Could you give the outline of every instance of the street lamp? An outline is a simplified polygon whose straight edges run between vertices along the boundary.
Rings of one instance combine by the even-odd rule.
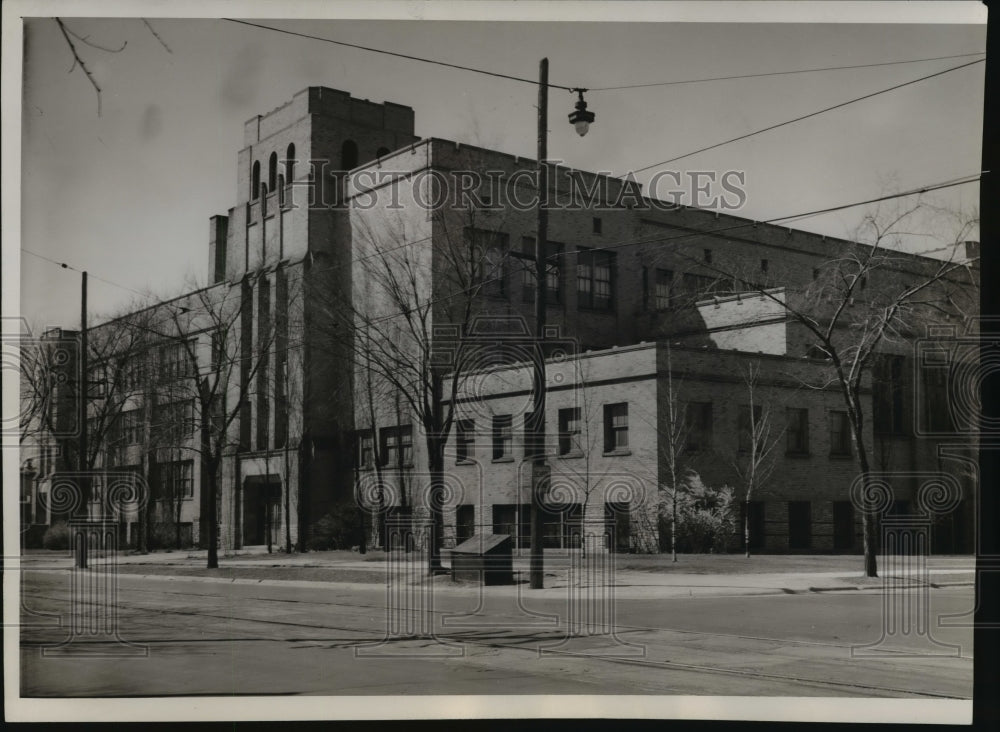
[[[589,130],[589,125],[595,121],[595,114],[587,110],[587,103],[583,100],[583,95],[586,89],[578,88],[571,90],[578,93],[578,100],[575,105],[575,111],[569,114],[569,121],[574,127],[577,133],[582,137],[586,135]]]
[[[542,589],[544,585],[542,513],[542,495],[549,484],[549,470],[545,457],[545,394],[546,382],[544,346],[543,342],[546,322],[547,284],[546,259],[548,219],[547,115],[548,99],[548,58],[543,58],[540,63],[538,105],[538,197],[535,248],[535,353],[533,367],[533,409],[530,420],[530,433],[532,438],[529,585],[531,589]],[[585,135],[595,118],[594,113],[588,111],[583,96],[585,89],[573,88],[578,95],[575,111],[569,115],[569,120],[581,137]]]

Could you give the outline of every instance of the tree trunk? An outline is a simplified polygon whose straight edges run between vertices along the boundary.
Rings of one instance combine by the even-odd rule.
[[[863,521],[863,542],[865,577],[877,577],[877,553],[879,548],[878,519],[872,507],[869,493],[870,487],[870,476],[867,456],[859,450],[859,461],[862,472],[864,504]]]
[[[677,519],[677,509],[676,484],[673,488],[672,504],[671,527],[671,546],[672,562],[677,562],[676,541]]]
[[[750,558],[750,531],[749,524],[750,502],[749,497],[745,500],[744,531],[745,553],[746,558]]]
[[[863,518],[863,542],[865,577],[877,577],[877,555],[879,547],[878,524],[878,519],[871,501],[870,490],[871,483],[870,474],[870,466],[863,437],[863,418],[853,399],[848,399],[848,406],[854,441],[858,456],[858,463],[862,474],[864,503]]]
[[[218,493],[217,480],[217,466],[216,461],[210,461],[209,465],[208,486],[209,491],[208,502],[209,515],[208,519],[208,546],[207,569],[215,569],[219,568],[217,547],[218,538],[217,497]]]
[[[175,541],[176,547],[179,551],[181,548],[181,511],[183,506],[182,501],[182,497],[178,495],[175,502],[176,504],[176,510],[174,515],[175,535]]]
[[[430,518],[430,531],[428,553],[428,572],[433,574],[442,570],[441,557],[441,549],[443,529],[443,507],[441,503],[443,495],[443,481],[444,473],[443,444],[438,444],[439,440],[434,440],[431,446],[430,475],[428,499]]]

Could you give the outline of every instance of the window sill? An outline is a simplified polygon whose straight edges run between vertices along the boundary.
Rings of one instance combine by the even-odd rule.
[[[629,456],[633,453],[630,449],[615,449],[617,450],[606,451],[601,454],[605,457],[624,456]]]
[[[495,464],[496,463],[511,463],[515,462],[515,458],[512,456],[503,456],[505,457],[493,458],[491,462]]]
[[[456,459],[455,465],[459,466],[466,465],[472,465],[476,464],[474,460],[468,459]]]
[[[556,459],[578,459],[583,457],[583,452],[572,452],[558,455]]]

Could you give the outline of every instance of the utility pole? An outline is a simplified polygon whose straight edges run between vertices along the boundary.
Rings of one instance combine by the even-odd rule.
[[[79,513],[82,518],[89,518],[89,482],[85,475],[88,468],[87,461],[88,446],[87,441],[88,414],[87,399],[89,372],[88,362],[87,303],[87,272],[83,270],[81,282],[81,317],[79,371],[79,411],[78,466],[78,484],[81,504]],[[84,531],[81,540],[75,540],[75,568],[87,569],[88,534]]]
[[[546,161],[547,149],[548,60],[544,58],[540,61],[538,100],[538,129],[537,133],[538,187],[537,222],[535,244],[535,356],[533,364],[533,412],[531,417],[532,455],[530,522],[530,550],[529,583],[531,589],[542,589],[544,585],[544,566],[541,503],[543,491],[547,489],[548,473],[546,458],[545,396],[546,388],[545,359],[543,340],[546,316],[547,291],[546,259],[548,178]]]
[[[286,554],[291,554],[292,550],[290,519],[290,490],[289,467],[289,445],[290,439],[289,428],[290,422],[289,411],[288,356],[287,346],[283,358],[284,416],[284,479],[283,483],[284,505],[285,537],[285,544]],[[301,475],[298,482],[301,486]]]

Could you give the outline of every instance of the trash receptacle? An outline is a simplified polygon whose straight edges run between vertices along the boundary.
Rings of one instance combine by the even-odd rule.
[[[452,579],[456,582],[474,582],[489,585],[513,584],[512,551],[513,544],[510,535],[484,534],[472,537],[451,550]]]

